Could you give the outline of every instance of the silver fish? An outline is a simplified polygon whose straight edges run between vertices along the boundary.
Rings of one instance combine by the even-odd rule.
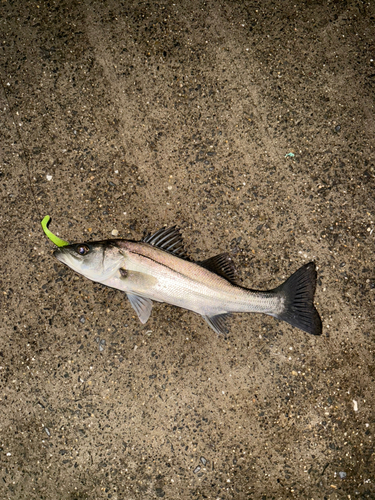
[[[152,308],[152,301],[163,302],[196,312],[204,318],[213,330],[219,334],[228,334],[228,318],[231,313],[242,312],[263,313],[284,321],[310,334],[317,335],[322,334],[322,322],[313,302],[316,284],[316,274],[315,264],[311,262],[303,266],[281,285],[270,291],[256,291],[241,287],[236,282],[236,270],[230,255],[225,252],[202,262],[193,262],[186,259],[180,232],[175,226],[168,229],[164,228],[138,242],[120,239],[74,244],[59,248],[54,253],[57,259],[78,273],[95,282],[124,291],[129,299],[140,320],[144,324],[148,321]]]

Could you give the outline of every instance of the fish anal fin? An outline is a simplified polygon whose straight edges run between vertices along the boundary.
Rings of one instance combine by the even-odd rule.
[[[208,324],[217,334],[226,336],[229,332],[228,321],[230,317],[230,313],[223,313],[225,314],[221,314],[213,316],[203,316],[206,321]]]
[[[227,253],[223,253],[198,263],[203,267],[212,272],[224,278],[229,281],[233,284],[237,284],[237,271],[231,256]]]
[[[153,234],[148,234],[143,238],[143,242],[147,243],[160,249],[166,251],[179,257],[184,257],[185,255],[184,245],[180,231],[176,226],[169,228],[163,228],[159,230]]]
[[[153,304],[151,300],[131,293],[127,293],[127,296],[133,308],[136,312],[142,324],[145,324],[148,320],[150,316]]]

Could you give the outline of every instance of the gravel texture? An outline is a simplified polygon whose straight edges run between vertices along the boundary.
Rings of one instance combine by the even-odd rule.
[[[375,3],[364,1],[277,2],[264,1],[131,1],[7,1],[1,2],[0,97],[1,264],[0,387],[0,499],[126,500],[171,499],[375,499],[374,427],[375,161],[374,153]],[[189,256],[198,260],[231,250],[245,286],[262,289],[274,287],[303,264],[313,259],[318,265],[317,305],[323,320],[323,336],[315,338],[266,316],[235,315],[229,338],[218,337],[197,314],[157,303],[146,326],[140,324],[123,293],[93,283],[71,272],[52,257],[53,246],[41,231],[40,220],[48,214],[52,216],[51,230],[72,243],[117,237],[139,240],[146,231],[154,231],[167,224],[181,227]]]

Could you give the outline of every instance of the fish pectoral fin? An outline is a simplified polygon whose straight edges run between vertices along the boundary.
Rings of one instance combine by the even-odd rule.
[[[203,267],[212,272],[224,278],[229,281],[233,284],[237,284],[237,271],[231,256],[227,253],[223,253],[198,263]]]
[[[221,334],[225,336],[229,333],[228,321],[231,315],[228,313],[224,313],[226,314],[221,314],[213,316],[203,316],[206,321],[211,328],[218,334]]]
[[[127,293],[127,296],[133,308],[136,312],[142,324],[145,324],[148,320],[150,316],[153,304],[151,300],[131,293]]]
[[[149,274],[135,271],[129,271],[124,268],[119,268],[120,279],[127,283],[128,289],[141,288],[146,291],[153,286],[158,282],[157,278]]]

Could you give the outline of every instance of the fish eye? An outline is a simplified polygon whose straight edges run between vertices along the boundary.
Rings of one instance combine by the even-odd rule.
[[[77,253],[81,255],[82,256],[86,255],[90,250],[88,246],[86,245],[78,245],[76,248]]]

